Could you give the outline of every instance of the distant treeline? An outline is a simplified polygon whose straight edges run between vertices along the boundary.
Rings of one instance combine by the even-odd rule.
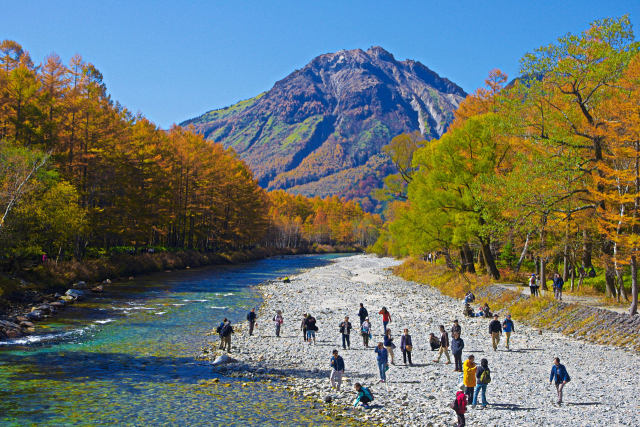
[[[521,59],[521,77],[509,83],[506,75],[497,70],[491,71],[486,87],[469,96],[460,106],[448,131],[439,140],[423,141],[413,135],[404,135],[394,139],[387,149],[398,166],[400,173],[387,179],[387,192],[397,199],[387,213],[388,221],[375,247],[377,251],[400,255],[438,253],[450,268],[474,273],[478,267],[497,279],[501,276],[500,266],[517,272],[528,258],[536,261],[528,266],[540,274],[544,286],[549,273],[556,272],[579,285],[588,275],[595,276],[594,263],[604,274],[604,288],[608,296],[621,300],[629,297],[628,278],[631,283],[631,313],[636,313],[638,294],[637,273],[640,244],[640,53],[628,16],[597,21],[581,34],[563,36],[555,43],[539,48]]]
[[[34,262],[55,262],[59,259],[79,259],[144,248],[160,250],[189,249],[218,252],[245,249],[257,246],[296,247],[313,244],[366,245],[375,240],[379,218],[366,214],[356,205],[336,199],[321,200],[267,193],[259,187],[248,167],[234,152],[189,130],[174,126],[168,131],[162,130],[140,115],[135,115],[109,97],[100,71],[77,55],[67,65],[54,53],[37,66],[17,42],[6,40],[0,43],[0,265],[4,269],[17,269]]]

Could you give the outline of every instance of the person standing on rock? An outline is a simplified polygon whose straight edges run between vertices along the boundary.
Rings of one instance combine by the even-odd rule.
[[[255,308],[252,308],[250,312],[247,315],[247,320],[249,324],[249,336],[252,336],[253,334],[254,327],[256,323],[256,320],[257,316],[255,312]]]
[[[554,276],[553,283],[554,295],[556,300],[561,301],[562,299],[562,293],[564,282],[561,276],[557,273],[555,273]]]
[[[386,307],[383,306],[379,313],[380,314],[382,315],[383,327],[383,335],[386,334],[387,326],[391,321],[391,317]]]
[[[368,349],[369,338],[370,340],[371,335],[369,318],[367,316],[361,326],[361,334],[363,339],[363,343],[366,349],[367,347]]]
[[[506,317],[502,324],[502,328],[505,334],[506,340],[506,349],[508,350],[510,349],[509,344],[510,346],[510,337],[513,331],[514,333],[515,331],[514,324],[509,313]]]
[[[364,307],[363,303],[360,303],[360,306],[358,314],[360,321],[361,326],[368,317],[368,312],[366,308]]]
[[[225,350],[229,353],[231,353],[231,335],[234,333],[230,321],[227,320],[224,325],[221,329],[220,333],[222,344],[221,349]]]
[[[330,365],[331,369],[330,378],[331,387],[337,389],[335,390],[340,391],[342,379],[345,370],[345,366],[343,358],[338,354],[338,350],[333,350],[332,354],[333,354],[330,360]]]
[[[380,382],[386,382],[386,371],[388,368],[388,350],[384,347],[383,342],[379,342],[375,350],[374,350],[377,355],[377,363],[379,371],[380,378]]]
[[[406,366],[408,358],[409,366],[413,366],[411,357],[412,349],[412,340],[411,336],[408,332],[408,329],[405,328],[401,337],[400,346],[403,356],[403,361]]]
[[[453,338],[451,342],[451,350],[454,357],[455,368],[453,372],[462,372],[462,352],[464,348],[464,341],[460,337],[459,333],[452,334]]]
[[[314,346],[316,343],[316,333],[318,329],[317,325],[316,324],[316,320],[310,313],[307,317],[306,321],[307,335],[307,340],[310,346],[312,342],[313,341]]]
[[[489,325],[489,331],[491,336],[493,349],[496,351],[500,340],[500,336],[502,332],[502,325],[498,319],[498,315],[495,313],[494,318]]]
[[[226,317],[225,317],[221,323],[220,323],[216,329],[216,334],[217,332],[220,338],[220,344],[219,349],[223,349],[224,347],[224,342],[222,332],[222,330],[228,320]]]
[[[532,273],[532,274],[529,280],[530,294],[532,297],[537,295],[537,277],[535,273]]]
[[[304,312],[303,317],[301,324],[301,329],[303,334],[303,338],[304,342],[307,342],[307,319],[308,315],[305,313]]]
[[[342,336],[342,345],[343,349],[350,349],[350,334],[352,327],[352,325],[349,320],[349,316],[345,317],[344,321],[339,324],[339,330]]]
[[[384,346],[391,358],[391,364],[394,365],[394,354],[393,349],[396,348],[395,344],[393,343],[393,339],[391,336],[391,329],[387,329],[383,339]]]
[[[476,375],[477,384],[475,388],[472,404],[472,408],[476,408],[478,395],[482,391],[482,408],[485,409],[487,405],[486,394],[486,389],[491,380],[490,371],[487,359],[483,358],[481,361],[480,365],[476,370]]]
[[[465,392],[467,396],[467,401],[472,403],[473,399],[474,391],[476,384],[476,378],[477,366],[474,360],[475,359],[473,355],[469,355],[467,360],[463,364],[463,383],[465,387]]]
[[[452,337],[457,334],[459,336],[461,336],[461,327],[459,324],[458,320],[456,319],[453,324],[451,329]]]
[[[555,384],[557,391],[557,404],[560,405],[563,399],[563,389],[567,382],[569,382],[570,378],[565,366],[560,363],[560,360],[557,356],[554,360],[554,364],[552,367],[550,377],[550,386],[555,380]]]
[[[437,358],[432,361],[438,363],[443,353],[446,355],[447,360],[446,364],[450,364],[449,345],[449,339],[448,334],[445,329],[443,325],[439,325],[441,335],[440,342],[440,347]]]
[[[280,332],[283,321],[282,311],[277,309],[276,314],[273,318],[273,319],[275,326],[275,333],[276,337],[280,337]]]

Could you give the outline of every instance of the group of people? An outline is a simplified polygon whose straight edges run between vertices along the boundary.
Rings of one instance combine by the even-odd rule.
[[[480,365],[476,364],[474,355],[470,354],[463,364],[462,355],[465,345],[462,336],[462,328],[457,318],[451,327],[451,341],[444,325],[439,325],[440,337],[431,332],[429,342],[432,351],[438,351],[437,357],[432,362],[439,363],[443,355],[447,358],[446,365],[451,363],[449,348],[454,358],[454,372],[461,373],[462,381],[454,401],[450,405],[458,417],[458,426],[464,426],[468,403],[474,409],[480,400],[483,409],[487,406],[486,392],[491,379],[491,371],[488,360],[484,358],[480,360]],[[385,306],[380,311],[383,330],[382,340],[378,342],[374,349],[381,384],[386,382],[389,365],[395,365],[395,345],[389,325],[392,321],[391,314]],[[506,337],[505,349],[510,350],[510,339],[516,328],[509,313],[500,322],[498,314],[493,314],[489,326],[489,332],[492,348],[497,351],[502,334]],[[333,349],[329,362],[331,387],[339,391],[345,370],[345,362],[338,350]],[[550,383],[555,382],[558,396],[558,404],[562,403],[563,387],[570,380],[566,369],[556,357],[550,376]],[[310,314],[305,312],[300,326],[304,342],[316,344],[317,320]],[[359,309],[360,331],[365,349],[369,347],[369,341],[372,337],[371,324],[368,311],[361,302]],[[413,346],[412,338],[407,328],[404,328],[400,340],[400,347],[405,365],[413,366],[412,356]],[[229,320],[225,318],[218,327],[217,331],[221,338],[220,348],[231,352],[231,337],[233,330]],[[348,315],[338,325],[343,350],[349,350],[351,346],[350,336],[354,328]],[[356,382],[355,389],[357,395],[353,406],[361,405],[366,406],[375,399],[371,390]],[[280,333],[284,318],[281,310],[277,310],[273,318],[276,337],[280,337]],[[253,335],[257,317],[254,308],[246,315],[249,326],[249,336]],[[482,317],[490,317],[491,313],[487,303],[480,310]],[[465,299],[466,307],[476,299],[473,293],[468,293]]]
[[[554,293],[554,298],[559,301],[562,301],[562,295],[564,284],[564,280],[560,274],[556,272],[553,276],[553,280],[552,285]],[[540,290],[540,278],[535,274],[537,273],[532,273],[529,279],[530,295],[533,296],[540,296],[539,288]]]

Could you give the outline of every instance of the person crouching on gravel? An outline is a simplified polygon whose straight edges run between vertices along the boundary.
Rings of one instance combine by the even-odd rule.
[[[374,351],[377,355],[377,363],[379,371],[380,379],[382,383],[386,382],[386,371],[388,368],[388,353],[386,348],[384,347],[383,342],[379,342],[377,346]]]
[[[342,379],[343,373],[344,375],[345,366],[343,358],[338,354],[338,350],[333,350],[332,354],[333,354],[330,360],[330,365],[331,369],[330,378],[331,387],[337,389],[335,390],[340,391]]]
[[[369,389],[363,386],[359,383],[355,383],[354,387],[357,393],[357,396],[354,402],[354,408],[360,404],[365,408],[367,408],[369,403],[373,401],[373,395]]]
[[[560,360],[557,356],[554,360],[554,364],[551,370],[550,379],[550,386],[555,380],[555,384],[557,391],[557,404],[560,405],[563,399],[563,389],[566,383],[570,381],[570,378],[565,366],[560,363]]]
[[[429,343],[432,351],[438,350],[440,347],[440,340],[436,337],[434,333],[430,333]]]

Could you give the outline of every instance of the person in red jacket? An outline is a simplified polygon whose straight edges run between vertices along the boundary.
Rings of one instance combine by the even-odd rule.
[[[457,415],[458,422],[455,427],[464,427],[466,424],[465,415],[466,411],[467,401],[466,395],[463,391],[465,387],[463,383],[462,385],[461,383],[460,390],[457,391],[455,400],[451,403],[451,407]]]
[[[383,336],[386,334],[387,326],[391,321],[391,317],[386,307],[382,307],[382,308],[379,313],[380,314],[382,315],[383,327]]]

